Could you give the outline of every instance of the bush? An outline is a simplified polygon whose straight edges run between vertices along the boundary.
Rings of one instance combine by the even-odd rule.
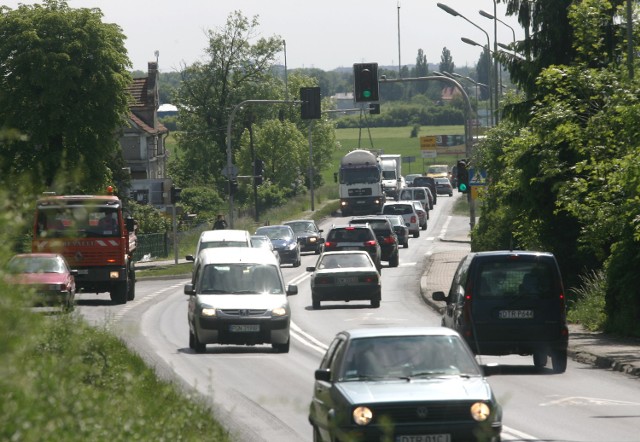
[[[581,285],[575,288],[570,289],[571,294],[575,296],[575,300],[570,302],[567,317],[569,322],[578,323],[582,324],[585,328],[591,331],[601,331],[604,329],[607,317],[605,310],[606,278],[604,272],[600,270],[598,271],[592,271],[580,277]]]

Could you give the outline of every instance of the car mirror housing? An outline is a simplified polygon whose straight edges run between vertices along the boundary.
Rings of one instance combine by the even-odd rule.
[[[311,267],[306,267],[306,271],[309,272],[313,272],[315,271],[315,267],[309,266]]]
[[[187,295],[195,295],[195,292],[193,284],[186,284],[184,287],[184,294]]]
[[[297,285],[293,284],[291,284],[287,286],[286,291],[287,296],[296,295],[298,294],[298,289]]]
[[[315,380],[327,382],[330,382],[331,378],[331,373],[329,369],[317,369],[315,372]]]
[[[448,302],[448,298],[443,291],[437,291],[432,294],[432,299],[435,301],[443,301]]]

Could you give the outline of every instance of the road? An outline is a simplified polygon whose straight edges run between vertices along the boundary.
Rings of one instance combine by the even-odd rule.
[[[270,346],[242,347],[209,345],[205,354],[196,354],[188,348],[188,328],[186,318],[186,296],[182,291],[185,280],[142,281],[138,283],[136,300],[124,305],[113,305],[107,295],[81,294],[78,298],[78,311],[92,324],[108,327],[120,336],[153,366],[161,377],[179,382],[200,392],[213,407],[216,416],[238,441],[312,441],[312,436],[307,414],[313,386],[313,373],[332,338],[339,331],[346,328],[391,326],[440,325],[440,316],[425,304],[420,295],[419,283],[429,254],[454,248],[469,248],[468,244],[442,242],[437,239],[447,224],[447,217],[455,198],[440,197],[426,229],[419,238],[410,238],[409,249],[400,249],[400,265],[396,268],[384,267],[382,271],[383,296],[380,309],[371,309],[368,302],[323,303],[320,310],[312,310],[308,276],[304,267],[314,264],[317,256],[305,253],[301,267],[282,266],[287,283],[299,284],[299,294],[290,298],[293,319],[291,349],[288,354],[275,354]],[[640,385],[637,379],[570,361],[565,374],[535,373],[530,356],[482,357],[482,363],[496,362],[505,367],[500,375],[488,378],[504,407],[504,423],[503,440],[637,441],[640,424]],[[332,222],[341,223],[342,219],[330,219],[320,225],[327,230]]]

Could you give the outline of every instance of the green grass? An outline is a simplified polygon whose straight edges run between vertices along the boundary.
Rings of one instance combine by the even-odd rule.
[[[159,266],[151,267],[141,270],[136,270],[136,278],[153,277],[169,276],[186,275],[191,275],[193,267],[193,263],[189,262],[187,263],[171,264]],[[193,247],[195,249],[195,243]]]

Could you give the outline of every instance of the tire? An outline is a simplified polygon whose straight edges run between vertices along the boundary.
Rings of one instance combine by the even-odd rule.
[[[290,344],[290,340],[289,338],[285,344],[281,344],[273,343],[272,346],[275,351],[279,353],[287,353],[289,352]]]
[[[378,297],[374,299],[371,299],[370,303],[372,308],[379,308],[380,306],[380,298]]]
[[[421,228],[422,230],[426,230],[427,228],[427,224],[425,221],[425,223]]]
[[[127,296],[127,300],[132,302],[135,298],[135,270],[132,268],[129,273],[129,279]]]
[[[202,354],[206,352],[206,344],[200,342],[197,336],[197,334],[194,334],[193,339],[194,337],[193,348],[197,354]]]
[[[293,267],[297,267],[296,268],[301,266],[301,257],[299,254],[296,260],[293,264]]]
[[[128,298],[129,290],[129,280],[114,283],[110,292],[110,297],[113,302],[117,304],[126,304]]]
[[[537,351],[533,353],[533,360],[535,368],[540,371],[547,365],[547,362],[548,358],[546,352],[542,351]]]
[[[398,267],[399,263],[399,254],[397,251],[395,254],[390,257],[389,264],[390,267]]]
[[[321,305],[320,299],[314,294],[312,292],[312,308],[315,310],[320,309]]]
[[[189,348],[191,349],[195,349],[195,335],[189,329]]]
[[[408,239],[407,239],[404,244],[404,247],[405,249],[409,247],[409,243]]]
[[[416,238],[418,238],[420,236],[420,232],[419,230],[417,231],[414,233],[413,232],[413,237]]]
[[[558,374],[566,372],[567,360],[567,352],[566,347],[562,349],[555,349],[551,351],[551,359],[553,372]]]
[[[319,248],[316,248],[315,253],[317,255],[319,255],[321,252],[321,247],[317,247]]]
[[[313,442],[322,442],[321,436],[317,427],[318,426],[313,425]]]

